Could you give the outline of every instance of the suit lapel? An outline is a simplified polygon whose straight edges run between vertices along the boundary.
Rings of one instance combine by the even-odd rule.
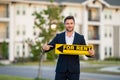
[[[73,41],[73,44],[76,44],[76,31],[75,33]]]
[[[64,31],[63,33],[63,38],[62,36],[63,40],[63,43],[66,44],[65,33]]]

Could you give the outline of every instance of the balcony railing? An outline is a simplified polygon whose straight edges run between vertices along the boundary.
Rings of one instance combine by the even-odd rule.
[[[100,40],[99,35],[96,35],[92,36],[88,36],[88,39],[91,40],[99,40],[99,38]]]
[[[89,16],[88,21],[100,21],[99,17],[95,17],[93,18],[94,17],[90,17]]]
[[[0,18],[7,18],[8,16],[9,15],[5,13],[7,12],[0,12]]]
[[[0,32],[0,39],[4,39],[8,38],[7,34],[5,33],[7,32]]]

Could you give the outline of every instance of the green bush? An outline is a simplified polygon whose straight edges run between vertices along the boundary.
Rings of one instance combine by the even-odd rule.
[[[58,57],[57,53],[56,55],[53,49],[52,51],[48,52],[47,55],[47,60],[53,61],[54,60]]]
[[[2,58],[4,59],[8,59],[8,43],[5,41],[4,41],[1,46]]]
[[[34,61],[32,59],[28,57],[29,58],[20,57],[18,58],[14,58],[16,59],[12,62],[15,63],[23,63],[31,61]]]
[[[120,61],[120,58],[114,57],[108,57],[110,58],[105,58],[106,61]]]

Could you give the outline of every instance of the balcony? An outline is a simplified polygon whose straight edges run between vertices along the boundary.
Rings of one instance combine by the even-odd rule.
[[[8,23],[4,22],[0,22],[0,39],[5,39],[9,37],[8,34],[9,34],[8,31]]]
[[[100,13],[98,8],[89,8],[88,11],[88,21],[100,21]]]
[[[99,26],[93,26],[89,25],[88,28],[88,40],[99,40],[100,39],[99,34]]]
[[[9,13],[8,5],[6,4],[0,4],[0,18],[8,18],[9,17],[8,13],[9,15],[8,11]]]

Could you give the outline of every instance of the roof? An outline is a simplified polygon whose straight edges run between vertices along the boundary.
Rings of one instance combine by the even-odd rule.
[[[58,1],[65,2],[72,2],[77,3],[81,3],[87,0],[60,0]]]
[[[103,0],[105,1],[109,4],[115,6],[120,6],[120,0]]]
[[[72,2],[77,3],[81,3],[87,0],[54,0],[52,1],[59,2]],[[51,1],[49,0],[32,0],[35,1]]]
[[[88,0],[53,0],[56,2],[60,2],[58,3],[64,2],[77,3],[82,3]],[[120,6],[120,0],[102,0],[104,1],[111,5],[116,6]],[[35,1],[51,1],[49,0],[32,0]]]

